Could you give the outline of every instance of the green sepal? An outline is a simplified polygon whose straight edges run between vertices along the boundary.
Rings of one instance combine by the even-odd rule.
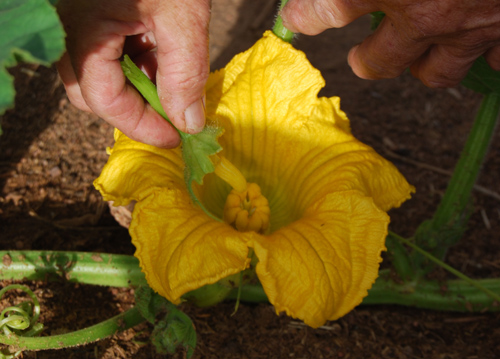
[[[185,179],[188,191],[191,196],[193,201],[201,207],[206,214],[218,221],[222,221],[207,210],[202,204],[196,196],[192,187],[193,180],[202,185],[204,175],[214,172],[215,168],[210,157],[223,149],[217,140],[224,130],[213,126],[206,126],[200,133],[194,134],[189,134],[181,131],[176,128],[180,136],[182,144],[181,146],[183,159],[186,165],[185,174]],[[167,121],[175,128],[164,111],[158,96],[156,87],[150,80],[133,62],[126,54],[121,64],[124,73],[129,80],[154,109]]]
[[[181,346],[185,347],[187,359],[193,355],[196,345],[197,338],[193,323],[189,317],[166,299],[153,291],[149,286],[142,286],[136,289],[135,294],[136,307],[144,318],[154,325],[154,329],[151,338],[151,340],[159,354],[172,354],[176,352],[177,347]]]

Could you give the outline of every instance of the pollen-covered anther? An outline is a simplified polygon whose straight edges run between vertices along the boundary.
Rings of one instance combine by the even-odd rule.
[[[262,195],[260,187],[254,183],[248,183],[246,190],[239,192],[233,189],[227,197],[224,209],[224,220],[241,232],[254,231],[263,234],[268,230],[269,226],[270,210],[268,200]]]

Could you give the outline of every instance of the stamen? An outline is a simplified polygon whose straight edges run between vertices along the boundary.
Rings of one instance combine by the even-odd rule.
[[[253,231],[264,234],[269,228],[270,216],[270,210],[268,200],[262,195],[260,187],[254,183],[248,183],[240,171],[228,160],[222,156],[216,156],[214,159],[216,163],[215,174],[232,186],[234,188],[227,197],[224,209],[224,221],[242,232]]]
[[[232,188],[239,192],[245,191],[247,184],[245,177],[242,174],[229,160],[222,156],[217,156],[220,161],[217,164],[215,170],[215,174],[226,182],[231,185]]]
[[[254,231],[263,234],[269,229],[270,219],[270,209],[267,199],[262,195],[260,187],[254,183],[249,183],[245,191],[239,192],[233,189],[227,198],[224,210],[224,220],[233,226],[239,231],[245,232],[250,231]]]

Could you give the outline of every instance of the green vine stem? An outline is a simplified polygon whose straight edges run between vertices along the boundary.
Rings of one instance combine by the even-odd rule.
[[[0,252],[3,259],[3,265],[0,269],[0,280],[15,279],[43,280],[50,279],[55,280],[64,278],[84,284],[95,284],[120,287],[147,285],[140,270],[137,259],[131,256],[117,255],[110,255],[74,252],[20,251]],[[447,310],[469,310],[469,308],[485,308],[490,306],[489,310],[500,310],[500,306],[491,306],[494,300],[491,296],[481,291],[477,287],[463,279],[439,283],[422,280],[398,284],[389,279],[389,274],[388,270],[383,270],[363,303],[368,304],[404,304],[413,305],[424,308]],[[261,286],[244,285],[241,289],[241,301],[248,302],[268,302],[267,297]],[[63,272],[51,262],[39,258],[57,258],[62,255],[66,258],[74,258],[75,262],[70,270]],[[500,291],[500,279],[473,280],[473,282],[494,293],[497,298]],[[231,292],[229,299],[237,299],[238,288]],[[98,267],[95,262],[98,256],[104,260],[98,260]]]
[[[398,235],[391,233],[391,235],[395,237],[403,243],[407,245],[428,259],[446,270],[451,273],[465,282],[469,285],[474,287],[488,295],[493,299],[495,299],[500,305],[500,295],[496,294],[487,288],[483,286],[477,281],[470,278],[432,255],[419,247],[410,241]]]
[[[427,309],[465,312],[500,311],[500,305],[488,295],[462,280],[452,280],[442,283],[435,281],[424,281],[396,284],[390,277],[390,270],[382,270],[379,277],[369,291],[368,296],[364,298],[362,305],[396,304]],[[261,303],[269,302],[261,285],[244,285],[241,290],[241,300],[246,302]],[[500,292],[500,279],[484,279],[474,281],[491,292]],[[237,295],[236,289],[229,294],[228,299],[235,299]]]
[[[412,264],[411,259],[407,250],[401,242],[393,234],[390,230],[386,238],[386,246],[392,266],[398,275],[403,281],[407,281],[415,277],[415,271]]]
[[[363,300],[363,304],[369,305],[376,304],[395,304],[435,310],[467,312],[500,311],[500,307],[497,302],[487,294],[479,290],[475,287],[462,280],[452,280],[442,283],[435,281],[423,281],[399,284],[389,279],[389,272],[381,274],[369,292],[369,295]],[[496,279],[483,279],[475,282],[491,292],[495,291],[500,293],[500,280]]]
[[[65,334],[34,338],[30,337],[22,337],[13,335],[7,336],[0,335],[0,343],[8,345],[12,345],[22,350],[35,350],[58,349],[74,346],[87,344],[105,338],[114,334],[119,331],[122,331],[135,326],[145,321],[138,309],[134,307],[116,316],[90,327]]]
[[[140,269],[138,260],[134,256],[97,253],[42,251],[0,251],[0,257],[3,263],[0,267],[0,279],[19,280],[61,280],[96,285],[119,287],[124,287],[146,285],[146,280]]]
[[[282,19],[278,11],[278,15],[273,28],[272,30],[274,34],[283,40],[283,41],[290,42],[293,40],[295,34],[287,29],[288,28],[284,27]],[[281,11],[288,1],[289,0],[282,0],[280,4],[279,11]]]
[[[491,93],[484,96],[467,141],[444,196],[433,217],[430,221],[423,222],[415,234],[415,241],[418,246],[430,252],[435,256],[442,259],[446,253],[447,249],[461,238],[469,215],[470,195],[479,174],[499,117],[500,103],[500,93]],[[413,257],[416,270],[426,267],[422,256],[417,252]]]
[[[433,228],[440,228],[447,225],[457,217],[463,213],[469,201],[470,194],[479,174],[482,165],[490,144],[499,115],[500,105],[500,94],[494,93],[485,95],[478,111],[475,122],[468,139],[449,184],[445,194],[440,204],[433,217]]]

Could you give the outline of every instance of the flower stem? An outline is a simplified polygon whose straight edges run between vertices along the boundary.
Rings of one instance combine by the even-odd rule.
[[[402,243],[398,239],[399,236],[390,231],[386,238],[386,246],[390,257],[391,263],[396,272],[402,280],[406,281],[409,280],[415,276],[415,271],[412,264],[411,259],[407,250]]]
[[[280,12],[289,0],[282,0],[279,8],[278,15],[275,22],[274,26],[272,30],[274,34],[283,40],[283,41],[290,42],[293,40],[295,34],[287,29],[288,28],[284,27]]]
[[[44,251],[0,251],[0,256],[3,260],[3,265],[0,266],[0,280],[8,279],[13,280],[58,280],[62,278],[69,281],[87,284],[120,287],[140,286],[146,284],[145,278],[139,267],[139,261],[133,256],[97,253]]]
[[[87,344],[105,338],[114,334],[119,331],[122,331],[135,326],[145,321],[139,312],[135,307],[114,317],[90,327],[61,335],[57,335],[33,338],[29,337],[21,337],[13,335],[6,336],[0,335],[0,343],[15,346],[23,350],[34,350],[57,349],[74,346]]]
[[[500,94],[490,93],[484,97],[467,141],[444,196],[432,219],[421,224],[415,235],[415,241],[418,246],[430,252],[442,260],[448,248],[459,240],[465,230],[465,225],[470,213],[469,209],[471,192],[479,174],[490,144],[499,115],[500,105]],[[423,272],[428,271],[421,255],[417,253],[412,256],[417,269],[424,268]]]
[[[165,112],[161,104],[156,87],[151,81],[135,64],[128,55],[125,55],[123,61],[121,61],[121,67],[128,80],[133,84],[140,93],[153,108],[156,111],[177,131],[182,139],[190,135],[177,129],[172,123]]]
[[[479,174],[482,165],[490,144],[499,115],[500,105],[500,94],[494,93],[490,93],[484,97],[477,114],[475,122],[468,139],[449,184],[445,194],[433,218],[433,228],[440,228],[447,225],[461,215],[464,211],[469,202],[470,194]]]

